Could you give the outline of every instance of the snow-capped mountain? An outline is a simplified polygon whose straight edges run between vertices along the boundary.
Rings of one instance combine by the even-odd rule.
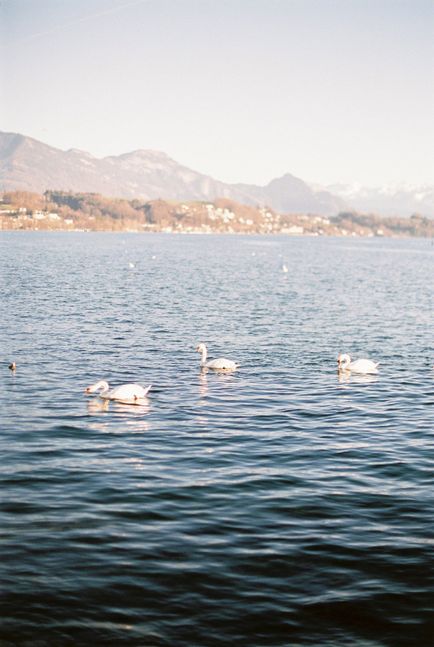
[[[365,187],[358,184],[347,185],[343,184],[335,184],[327,186],[327,190],[340,197],[355,210],[365,213],[374,213],[387,216],[409,216],[413,214],[417,214],[428,217],[434,217],[434,186],[426,185],[414,185],[410,184],[388,185],[377,187]]]

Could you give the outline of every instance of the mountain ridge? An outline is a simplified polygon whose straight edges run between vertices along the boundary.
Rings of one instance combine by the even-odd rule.
[[[353,209],[388,215],[410,215],[415,212],[434,218],[434,187],[426,187],[422,193],[419,188],[388,195],[378,190],[363,187],[357,191],[355,187],[339,184],[324,187],[308,183],[288,172],[262,186],[245,183],[226,183],[192,169],[174,160],[163,151],[139,148],[125,153],[98,158],[86,151],[74,148],[65,151],[18,133],[0,132],[0,191],[28,190],[41,193],[47,190],[60,190],[76,192],[91,192],[128,199],[211,200],[227,198],[249,205],[268,206],[282,213],[310,213],[325,216],[333,215],[341,211]]]
[[[74,148],[64,151],[18,133],[0,133],[0,191],[23,190],[42,192],[51,189],[58,190],[92,192],[129,199],[138,198],[145,200],[160,198],[178,200],[214,200],[220,198],[229,198],[248,205],[266,205],[284,212],[310,212],[322,215],[330,215],[346,206],[344,201],[326,192],[319,201],[316,192],[300,179],[288,174],[273,180],[268,185],[232,184],[223,182],[189,168],[172,159],[164,152],[139,148],[130,152],[98,158],[87,152]]]

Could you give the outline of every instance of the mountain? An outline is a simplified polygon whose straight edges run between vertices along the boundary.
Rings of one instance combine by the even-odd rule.
[[[429,217],[434,217],[434,186],[424,185],[417,186],[405,184],[393,186],[389,185],[378,187],[365,187],[358,185],[333,184],[327,187],[327,190],[338,196],[357,211],[368,213],[376,213],[386,216],[397,216],[417,214]]]
[[[11,133],[0,133],[0,191],[24,190],[42,193],[48,189],[78,192],[92,192],[130,199],[136,198],[146,200],[161,198],[175,200],[214,200],[218,198],[227,198],[249,205],[266,205],[282,213],[296,212],[332,215],[347,206],[343,200],[324,189],[319,190],[312,188],[300,179],[287,174],[263,187],[245,184],[227,184],[188,168],[173,160],[164,153],[150,150],[138,150],[117,156],[111,156],[99,159],[86,152],[75,149],[63,151],[23,135]]]
[[[323,215],[335,215],[338,211],[349,208],[344,200],[325,189],[312,187],[300,179],[288,174],[273,180],[267,185],[263,187],[259,187],[252,185],[239,184],[233,185],[252,198],[252,203],[267,204],[280,213],[294,212],[299,213],[313,213]]]
[[[371,188],[338,184],[325,187],[311,185],[288,173],[264,186],[225,183],[181,165],[162,152],[147,150],[138,150],[117,156],[110,156],[100,159],[93,156],[87,152],[74,149],[63,151],[21,134],[0,132],[0,191],[23,190],[41,193],[48,189],[78,192],[92,192],[119,198],[150,200],[158,198],[181,201],[213,201],[219,198],[228,198],[247,205],[270,207],[280,213],[307,213],[330,216],[342,211],[354,210],[382,215],[409,216],[415,213],[434,218],[434,186],[414,187],[410,186]]]

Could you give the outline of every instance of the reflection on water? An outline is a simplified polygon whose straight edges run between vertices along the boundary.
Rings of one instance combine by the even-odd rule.
[[[213,384],[217,386],[230,386],[236,383],[238,372],[228,370],[214,369],[209,369],[206,367],[202,367],[199,376],[199,394],[203,397],[209,394],[210,387]]]
[[[150,402],[149,398],[146,397],[142,398],[138,398],[130,402],[126,401],[112,400],[105,398],[93,398],[87,401],[87,409],[89,414],[94,415],[103,412],[107,412],[111,408],[116,412],[122,412],[128,415],[143,415],[149,413],[150,409]]]
[[[92,398],[87,401],[87,409],[88,413],[92,415],[96,415],[102,412],[107,412],[109,408],[109,400],[105,400],[98,398]]]
[[[202,398],[206,397],[209,391],[208,386],[207,369],[205,368],[200,371],[199,378],[199,393]]]
[[[93,417],[102,416],[101,420],[97,423],[90,423],[90,427],[95,431],[113,434],[124,433],[139,433],[148,432],[150,427],[148,422],[145,418],[150,414],[151,406],[149,398],[143,398],[131,404],[127,404],[120,402],[96,397],[87,401],[86,406],[88,414]],[[112,419],[108,418],[108,414],[112,414]]]
[[[350,371],[344,370],[338,371],[337,370],[338,377],[338,381],[341,383],[371,384],[376,382],[380,376],[377,374],[361,374],[353,373]]]
[[[250,647],[307,645],[324,647],[426,645],[432,642],[432,476],[434,465],[432,383],[432,287],[434,251],[427,241],[359,240],[240,236],[195,236],[3,232],[0,242],[2,318],[0,345],[4,353],[4,370],[0,372],[1,431],[0,512],[1,560],[0,643],[7,645],[142,645],[183,647],[236,644]],[[80,386],[103,375],[113,376],[114,383],[154,384],[148,400],[137,406],[84,397]],[[232,374],[200,370],[192,350],[198,338],[211,341],[214,355],[235,356],[243,369]],[[340,348],[382,361],[379,375],[334,374]],[[13,358],[18,364],[14,375],[6,367]]]

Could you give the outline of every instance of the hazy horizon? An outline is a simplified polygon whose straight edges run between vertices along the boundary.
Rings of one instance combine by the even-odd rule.
[[[432,119],[434,100],[432,82],[434,4],[425,0],[346,0],[234,0],[230,2],[175,0],[99,0],[59,3],[52,0],[20,0],[0,3],[2,101],[1,130],[27,135],[64,151],[76,147],[99,158],[141,149],[162,151],[180,163],[225,182],[263,185],[287,172],[306,181],[319,184],[354,183],[370,186],[386,184],[433,184],[434,150]]]

